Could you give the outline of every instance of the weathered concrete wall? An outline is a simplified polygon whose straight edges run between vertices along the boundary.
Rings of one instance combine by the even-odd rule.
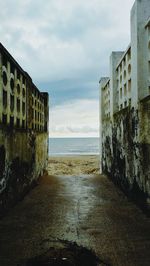
[[[150,96],[143,101],[139,103],[137,110],[130,106],[116,113],[113,117],[113,121],[111,124],[109,120],[104,120],[102,135],[102,171],[108,174],[126,193],[138,202],[142,204],[148,202],[150,198],[150,136]]]
[[[48,147],[47,144],[47,133],[39,134],[32,131],[21,131],[14,129],[7,129],[1,128],[0,131],[0,185],[0,215],[6,209],[11,206],[24,195],[35,182],[40,175],[43,174],[43,170],[46,169],[47,161],[48,157],[47,152]]]
[[[47,93],[41,93],[32,81],[31,77],[23,70],[5,48],[1,43],[0,46],[0,215],[9,207],[13,205],[18,200],[23,197],[32,185],[43,172],[46,168],[48,157],[48,122],[49,98]]]
[[[112,53],[110,63],[110,82],[109,90],[106,82],[106,85],[101,78],[100,83],[100,153],[101,172],[104,172],[111,176],[114,181],[122,187],[124,191],[136,201],[144,206],[148,203],[150,209],[150,64],[149,60],[150,50],[150,7],[149,0],[136,0],[131,11],[131,43],[119,59],[121,53]]]

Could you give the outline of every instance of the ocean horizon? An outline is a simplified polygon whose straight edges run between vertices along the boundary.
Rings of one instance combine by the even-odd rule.
[[[99,153],[99,138],[97,137],[91,137],[87,138],[81,137],[83,138],[75,137],[71,137],[69,138],[66,137],[62,138],[49,138],[49,156],[62,156],[71,155],[75,156],[80,155],[98,155]]]

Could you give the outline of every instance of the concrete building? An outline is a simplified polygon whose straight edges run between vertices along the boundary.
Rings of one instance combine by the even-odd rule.
[[[112,52],[110,59],[110,78],[101,78],[99,82],[100,86],[100,156],[101,172],[106,173],[127,192],[138,201],[144,202],[149,202],[150,198],[150,4],[149,0],[136,0],[131,11],[131,43],[125,51],[121,52]]]
[[[43,172],[46,167],[48,155],[48,93],[41,93],[33,83],[30,77],[20,66],[4,47],[0,43],[0,212],[4,210],[12,204],[13,204],[28,191],[31,185]]]

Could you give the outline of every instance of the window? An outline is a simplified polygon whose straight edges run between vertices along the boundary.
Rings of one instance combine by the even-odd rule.
[[[5,87],[7,84],[8,79],[7,81],[7,75],[5,71],[4,70],[2,77],[3,79],[3,83]]]
[[[3,106],[5,110],[7,107],[7,92],[3,90]]]
[[[127,88],[125,83],[124,88],[124,96],[128,95],[127,94]]]
[[[128,74],[132,73],[131,72],[131,64],[129,64],[128,67]]]
[[[117,89],[119,85],[119,80],[117,78]]]
[[[124,70],[124,79],[126,79],[126,70]]]
[[[21,100],[17,99],[17,111],[19,114],[20,110],[20,101]]]
[[[17,118],[16,125],[19,129],[20,126],[20,119]]]
[[[120,98],[122,98],[122,88],[120,88]]]
[[[149,52],[150,50],[150,42],[149,40],[148,46]]]
[[[17,90],[18,96],[20,93],[21,88],[20,90],[20,84],[17,84]]]
[[[118,70],[118,66],[116,70],[116,74],[117,76],[119,71]]]
[[[131,92],[131,80],[132,79],[128,80],[128,92]]]
[[[126,58],[124,56],[123,63],[122,61],[124,68],[126,65]]]
[[[10,109],[12,113],[14,110],[14,96],[11,95],[10,98]]]
[[[128,60],[132,59],[131,58],[131,49],[129,49],[128,54]]]
[[[22,128],[25,129],[25,120],[23,120],[22,123]]]
[[[149,76],[150,74],[150,61],[148,61],[148,66]]]
[[[25,88],[23,86],[22,93],[23,97],[25,97]]]
[[[23,101],[22,106],[22,113],[24,117],[25,114],[25,103]]]
[[[7,123],[7,115],[3,114],[2,119],[3,124],[6,125]]]
[[[122,81],[122,75],[120,75],[120,84]]]
[[[10,117],[10,126],[13,127],[14,125],[14,117]]]
[[[124,102],[124,107],[127,107],[127,101]]]
[[[120,66],[120,72],[122,72],[122,63]]]
[[[131,97],[129,100],[129,105],[131,105]]]
[[[14,90],[14,80],[15,79],[11,78],[10,82],[10,86],[13,93]]]

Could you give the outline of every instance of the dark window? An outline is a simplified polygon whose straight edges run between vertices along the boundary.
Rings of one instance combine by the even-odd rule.
[[[10,83],[11,90],[14,91],[14,82],[13,78],[11,78]]]
[[[17,84],[17,93],[20,94],[20,84]]]
[[[4,173],[5,167],[5,161],[6,153],[4,145],[3,145],[1,146],[0,147],[0,180],[2,178]]]
[[[10,107],[12,113],[14,110],[14,96],[11,95],[10,98]]]
[[[25,120],[23,120],[22,123],[22,128],[25,129]]]
[[[20,101],[21,100],[17,99],[17,112],[20,112]]]
[[[10,117],[10,127],[13,127],[14,125],[14,117]]]
[[[7,75],[5,71],[3,73],[3,83],[5,87],[7,84]]]
[[[24,89],[23,87],[22,92],[23,97],[25,97],[25,87]]]
[[[5,126],[7,123],[7,115],[3,114],[2,121]]]
[[[7,106],[7,92],[3,90],[3,106],[6,110]]]
[[[22,106],[22,112],[24,116],[25,114],[25,103],[23,101]]]
[[[17,117],[17,121],[16,125],[19,129],[20,125],[20,121]]]

